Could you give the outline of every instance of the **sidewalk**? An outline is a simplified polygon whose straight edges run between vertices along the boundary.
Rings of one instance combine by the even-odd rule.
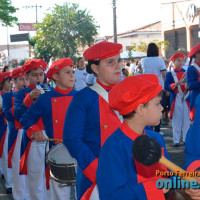
[[[173,146],[172,129],[171,125],[162,126],[164,125],[161,126],[161,131],[164,132],[164,136],[163,136],[166,143],[166,147],[170,156],[172,162],[173,162],[179,166],[182,167],[184,163],[184,145],[182,145],[179,147],[175,147]],[[5,182],[1,177],[1,174],[0,177],[0,200],[13,200],[12,195],[10,195],[6,194],[6,191],[4,185],[5,185],[4,181]]]

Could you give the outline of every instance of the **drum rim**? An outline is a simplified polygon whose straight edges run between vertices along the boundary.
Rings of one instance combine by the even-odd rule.
[[[76,162],[72,163],[67,163],[69,164],[63,163],[64,164],[60,163],[57,163],[49,160],[49,154],[55,149],[60,147],[61,146],[67,147],[62,143],[60,143],[55,145],[46,153],[46,155],[45,160],[46,158],[46,163],[47,163],[51,164],[55,166],[55,164],[61,166],[72,166],[70,165],[74,166],[73,165],[77,166]]]
[[[63,167],[67,167],[65,166],[70,167],[76,167],[77,166],[76,163],[72,163],[66,164],[62,163],[64,164],[60,164],[47,160],[47,162],[51,165],[57,167],[55,166]]]
[[[64,183],[68,185],[68,186],[72,186],[76,185],[76,179],[74,180],[69,181],[71,180],[61,180],[55,177],[51,171],[50,169],[50,177],[57,182],[62,183]]]

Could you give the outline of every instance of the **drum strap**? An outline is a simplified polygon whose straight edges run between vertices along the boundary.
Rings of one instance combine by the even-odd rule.
[[[108,103],[109,102],[108,97],[108,93],[102,86],[97,83],[94,84],[94,85],[90,87],[93,91],[95,91]],[[113,110],[121,122],[123,121],[123,117],[120,115],[118,111],[114,110]]]
[[[179,85],[177,86],[179,94],[181,95],[183,101],[186,100],[189,95],[189,92],[186,93],[186,94],[182,92],[181,86]],[[175,83],[177,83],[178,82],[178,78],[175,71],[173,69],[171,72]]]
[[[0,105],[2,105],[2,97],[0,93]]]

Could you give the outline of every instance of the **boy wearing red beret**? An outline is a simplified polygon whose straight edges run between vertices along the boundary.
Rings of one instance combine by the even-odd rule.
[[[14,96],[15,92],[16,92],[23,89],[27,86],[27,83],[23,69],[20,67],[21,68],[16,68],[12,71],[11,76],[14,84],[15,90],[7,93],[3,96],[3,111],[8,122],[9,133],[8,136],[8,167],[13,169],[11,171],[12,177],[12,194],[14,199],[26,199],[28,198],[28,194],[25,181],[25,176],[23,175],[19,175],[20,152],[21,145],[22,131],[22,127],[18,120],[15,119],[14,114]]]
[[[8,149],[8,134],[7,123],[4,112],[3,111],[3,106],[1,103],[0,108],[0,157],[2,172],[5,178],[5,185],[7,193],[10,194],[12,193],[12,186],[11,175],[11,171],[8,167],[8,162],[7,158],[8,154],[7,147]],[[11,91],[12,87],[10,74],[12,73],[8,72],[2,72],[4,73],[0,73],[0,95],[2,98],[2,102],[4,101],[3,98],[6,93]]]
[[[193,47],[190,52],[189,55],[190,58],[189,67],[187,71],[187,82],[189,89],[191,92],[190,110],[190,119],[193,120],[194,120],[195,110],[195,100],[197,96],[200,92],[200,43],[199,43]]]
[[[73,97],[76,93],[76,91],[72,89],[74,87],[75,81],[74,70],[74,66],[73,61],[69,58],[64,58],[54,62],[51,66],[47,73],[47,78],[55,81],[56,85],[54,89],[47,93],[43,94],[32,104],[27,112],[21,117],[21,121],[25,130],[27,130],[27,135],[32,135],[34,140],[40,143],[46,141],[46,137],[53,139],[63,139],[63,128],[65,116],[66,112],[71,101]],[[50,178],[50,199],[55,200],[70,199],[70,187],[64,186],[66,187],[59,187],[60,183],[57,182]],[[42,129],[36,123],[41,117],[45,129],[46,135],[43,134]],[[50,142],[49,148],[52,148],[57,142]],[[45,167],[43,164],[43,170]],[[43,159],[45,160],[44,154]]]
[[[42,157],[45,147],[45,143],[39,144],[32,142],[32,135],[28,135],[24,129],[23,133],[21,145],[21,151],[20,170],[21,174],[27,175],[26,179],[27,181],[27,186],[29,194],[30,199],[34,199],[35,200],[48,198],[48,191],[45,186],[45,176],[42,170],[39,169],[40,175],[36,174],[41,178],[36,177],[34,173],[38,173],[38,169],[37,167],[41,166],[38,159]],[[44,71],[47,67],[47,63],[41,59],[34,59],[26,62],[22,67],[25,74],[25,76],[28,80],[29,84],[26,88],[19,91],[15,93],[14,110],[14,115],[17,120],[20,121],[22,116],[26,113],[28,109],[35,101],[39,96],[41,92],[40,90],[36,88],[36,84],[42,84],[44,80]],[[44,129],[44,127],[41,119],[36,122],[38,126]],[[29,161],[33,163],[35,164],[28,164]]]
[[[190,126],[189,111],[189,98],[190,98],[186,81],[186,72],[182,67],[184,63],[184,54],[180,53],[175,53],[171,58],[172,61],[174,65],[174,67],[171,71],[167,72],[165,82],[165,90],[169,91],[170,93],[170,119],[172,119],[173,138],[174,144],[177,148],[180,144],[181,131],[182,133],[183,131],[183,142],[185,142],[186,135],[188,130]]]
[[[118,111],[123,116],[124,121],[121,125],[105,142],[100,152],[97,173],[96,173],[100,199],[105,200],[110,200],[119,199],[130,200],[137,199],[146,200],[148,199],[165,200],[164,193],[168,190],[156,188],[156,181],[161,178],[156,175],[156,170],[162,171],[166,171],[167,169],[159,163],[149,166],[145,166],[135,160],[132,154],[132,145],[137,137],[143,134],[147,135],[155,139],[160,145],[162,149],[162,155],[167,158],[169,157],[165,147],[165,143],[161,135],[148,129],[145,129],[146,126],[154,126],[159,124],[163,109],[160,103],[162,94],[162,87],[159,83],[159,80],[157,76],[152,74],[150,75],[145,74],[127,78],[112,88],[109,94],[109,104],[111,108]]]

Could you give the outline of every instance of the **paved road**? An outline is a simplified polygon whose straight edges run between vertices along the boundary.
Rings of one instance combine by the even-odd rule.
[[[173,141],[172,130],[172,126],[170,125],[166,125],[168,126],[163,126],[161,127],[161,131],[164,132],[164,136],[163,136],[165,141],[167,150],[170,156],[172,162],[173,162],[179,166],[182,167],[184,164],[184,160],[185,156],[184,151],[184,147],[183,143],[178,147],[174,147]]]
[[[183,166],[184,162],[184,145],[182,145],[179,147],[175,147],[173,146],[172,133],[171,125],[166,125],[168,126],[163,126],[161,127],[161,131],[164,132],[164,141],[165,139],[167,149],[172,161],[173,162],[181,167]],[[0,200],[13,200],[12,195],[7,195],[4,186],[4,180],[0,178]]]

